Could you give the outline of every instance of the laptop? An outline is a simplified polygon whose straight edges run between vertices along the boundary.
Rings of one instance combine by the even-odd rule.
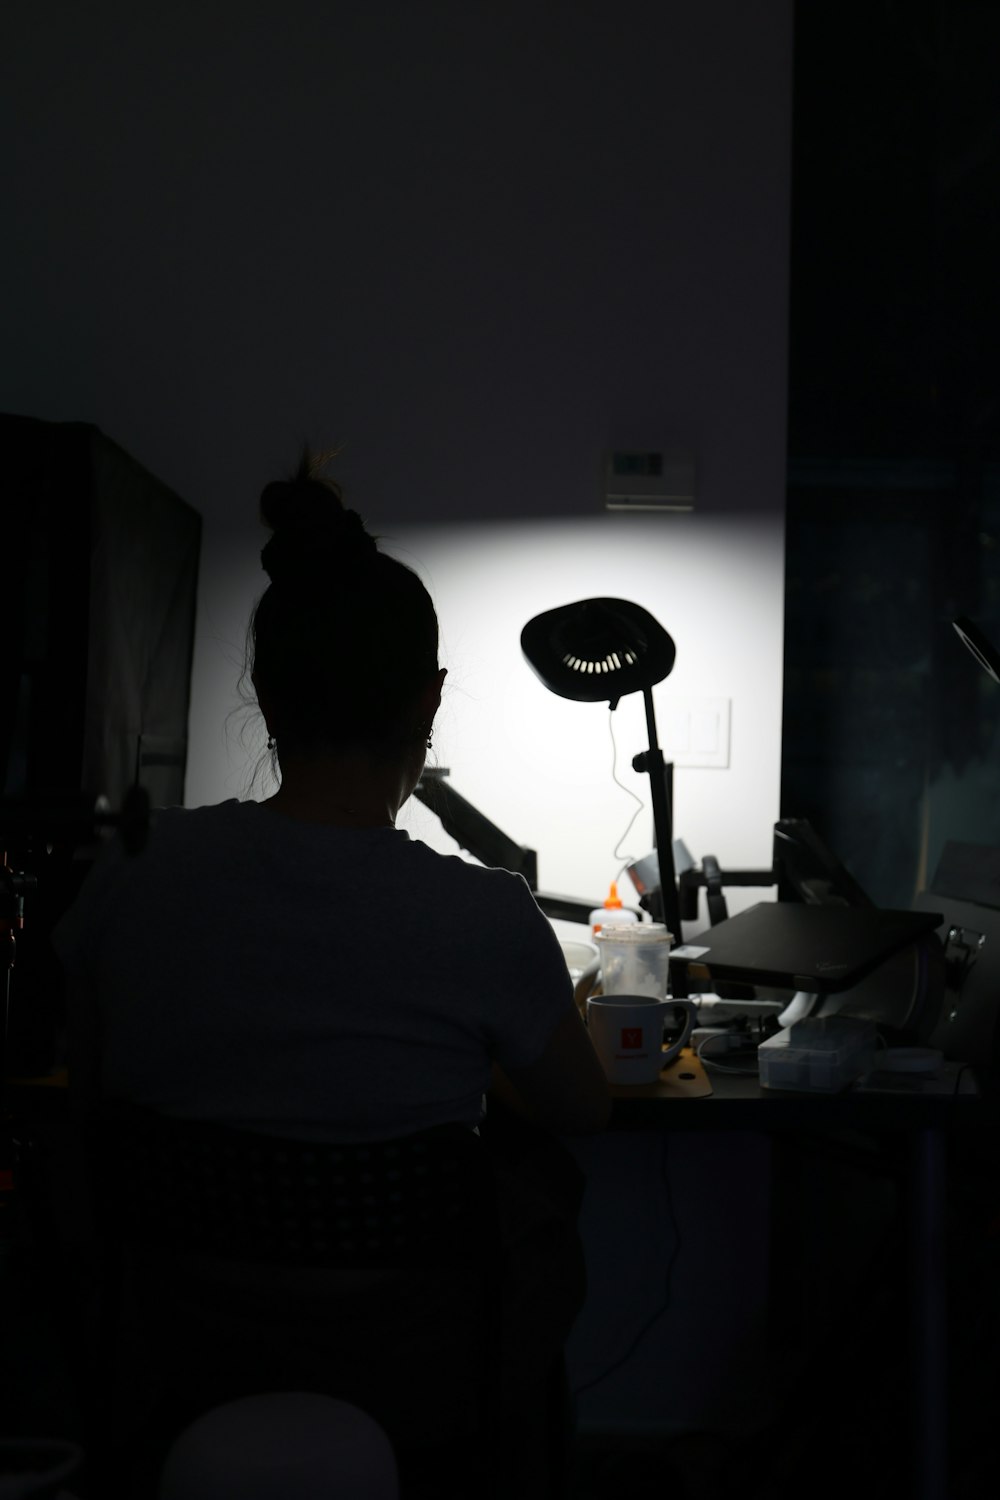
[[[823,994],[849,989],[893,955],[934,930],[944,921],[940,911],[898,910],[771,901],[758,904],[716,924],[671,952],[671,971],[683,976],[692,962],[706,967],[713,981],[722,980]]]

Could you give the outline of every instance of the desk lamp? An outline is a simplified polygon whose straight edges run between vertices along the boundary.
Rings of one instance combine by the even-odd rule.
[[[677,653],[671,636],[649,613],[634,603],[614,598],[594,598],[559,607],[532,618],[521,631],[521,650],[532,669],[547,688],[561,697],[580,702],[608,701],[612,712],[622,697],[641,690],[644,701],[650,749],[632,758],[633,769],[649,773],[663,918],[678,943],[682,937],[672,844],[672,811],[668,799],[664,760],[657,739],[651,687],[670,675]]]

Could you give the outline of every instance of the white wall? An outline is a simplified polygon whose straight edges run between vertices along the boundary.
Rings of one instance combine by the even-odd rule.
[[[546,690],[522,658],[520,629],[534,614],[572,600],[600,595],[633,599],[664,624],[678,647],[674,672],[653,691],[661,737],[672,697],[723,697],[732,700],[729,769],[675,769],[675,830],[696,857],[714,852],[725,867],[767,867],[779,796],[783,603],[783,536],[780,516],[605,516],[588,520],[412,527],[385,538],[385,547],[417,569],[435,598],[442,627],[441,658],[449,673],[430,763],[448,767],[456,788],[514,840],[538,849],[541,888],[582,897],[601,897],[629,854],[640,857],[653,847],[648,778],[632,771],[631,757],[648,745],[641,694],[624,699],[611,719],[607,705],[571,703]],[[203,619],[188,792],[192,804],[242,794],[260,750],[260,723],[251,721],[247,750],[239,743],[240,715],[227,724],[222,710],[231,694],[245,606],[260,582],[258,559],[250,552],[228,590],[216,593],[212,613]],[[447,853],[456,849],[436,818],[414,800],[405,810],[401,825]],[[617,775],[646,803],[617,857],[613,853],[637,806],[612,778],[612,722],[617,750]],[[626,880],[622,895],[635,899]]]
[[[711,851],[728,865],[766,865],[779,788],[791,38],[789,0],[567,5],[516,0],[501,7],[297,4],[228,28],[222,6],[143,31],[123,13],[112,55],[78,33],[73,13],[55,38],[39,24],[20,43],[50,85],[45,107],[27,87],[22,119],[62,206],[20,184],[45,252],[19,267],[28,315],[13,314],[20,361],[2,399],[13,409],[94,420],[203,510],[206,524],[193,690],[187,801],[207,802],[245,789],[248,757],[230,720],[246,615],[261,584],[254,499],[264,481],[292,463],[300,440],[346,442],[338,468],[352,502],[424,571],[439,606],[449,683],[435,750],[459,789],[514,838],[537,847],[544,887],[597,896],[618,867],[612,852],[634,806],[611,781],[607,712],[546,695],[519,657],[518,631],[532,612],[574,598],[611,593],[642,602],[676,638],[677,669],[655,694],[661,721],[672,694],[732,699],[730,769],[677,771],[676,828],[696,857]],[[698,505],[693,517],[612,517],[601,512],[596,474],[604,450],[627,445],[682,447],[697,459]],[[646,740],[637,698],[616,713],[621,776]],[[407,823],[441,847],[452,847],[420,807]],[[641,816],[627,848],[646,853],[651,819]],[[200,60],[177,96],[187,40]]]
[[[711,852],[731,866],[767,865],[779,791],[783,604],[781,528],[779,520],[611,516],[584,522],[560,522],[415,531],[402,538],[410,555],[427,561],[424,570],[438,600],[449,676],[433,757],[449,768],[456,787],[515,839],[538,849],[541,888],[599,899],[628,856],[646,855],[653,845],[648,778],[632,770],[631,757],[649,744],[641,695],[631,695],[611,715],[606,704],[579,704],[552,695],[530,670],[519,648],[520,629],[534,614],[581,597],[608,596],[633,599],[667,627],[678,649],[674,671],[653,693],[661,740],[670,698],[715,696],[732,699],[730,767],[675,770],[675,830],[696,857]],[[614,852],[637,806],[611,777],[616,745],[618,775],[646,804],[616,858]],[[417,804],[406,824],[443,847],[431,816]]]
[[[5,18],[0,117],[6,143],[5,208],[15,232],[4,237],[0,407],[41,417],[93,421],[206,516],[205,597],[221,585],[234,535],[252,527],[256,492],[303,442],[346,442],[341,472],[365,514],[413,521],[593,514],[598,456],[609,444],[684,447],[698,456],[701,489],[714,509],[780,510],[783,495],[792,0],[333,0],[176,0],[157,6],[118,0],[34,0]]]
[[[232,713],[247,613],[262,583],[255,498],[264,483],[292,464],[301,441],[346,443],[339,470],[353,504],[424,572],[439,606],[449,683],[435,748],[460,791],[512,836],[537,848],[545,887],[599,896],[632,804],[611,782],[606,711],[547,695],[519,657],[519,628],[536,611],[599,592],[637,600],[677,641],[677,669],[655,693],[661,718],[673,693],[732,698],[731,768],[677,773],[677,829],[693,851],[736,865],[766,864],[779,800],[792,0],[224,0],[137,4],[132,0],[33,0],[5,17],[0,108],[9,232],[1,243],[0,410],[94,423],[202,512],[205,523],[190,725],[189,803],[240,793],[254,757]],[[574,1372],[589,1381],[622,1352],[605,1263],[627,1270],[650,1188],[639,1151],[622,1135],[607,1141],[610,1200],[593,1184],[595,1286],[573,1348]],[[691,1235],[685,1213],[702,1223],[700,1185],[684,1203],[678,1306],[699,1307],[703,1379],[731,1366],[734,1344],[754,1337],[758,1306],[731,1273],[732,1234]],[[690,1420],[689,1324],[660,1319],[636,1360],[590,1395],[617,1424]],[[692,517],[607,517],[598,506],[597,471],[606,449],[683,448],[697,458],[698,508]],[[748,1174],[686,1144],[674,1171],[712,1182],[719,1203]],[[636,698],[615,713],[621,776],[646,740]],[[658,1270],[631,1311],[641,1327],[663,1294]],[[740,1221],[741,1265],[762,1240],[751,1214]],[[619,1199],[638,1205],[635,1224],[606,1207]],[[627,845],[647,851],[649,815]]]
[[[480,572],[494,545],[472,522],[538,522],[513,572],[524,589],[533,566],[544,576],[530,610],[598,589],[641,599],[678,639],[678,669],[657,697],[698,684],[734,698],[732,770],[679,777],[678,826],[694,852],[756,863],[777,802],[791,100],[792,0],[514,0],[470,6],[463,0],[291,0],[286,4],[35,0],[8,18],[2,60],[9,234],[0,247],[7,296],[0,312],[0,410],[96,424],[202,512],[205,524],[191,725],[189,801],[210,800],[242,784],[241,753],[224,735],[246,614],[260,583],[255,501],[263,482],[291,464],[301,441],[346,443],[339,469],[353,503],[381,529],[403,538],[437,581],[452,679],[440,743],[460,785],[515,836],[538,845],[547,884],[585,884],[565,836],[588,801],[599,851],[615,838],[629,800],[603,802],[607,779],[597,712],[551,702],[538,709],[586,790],[556,830],[536,813],[532,786],[554,757],[541,754],[517,807],[502,792],[531,743],[506,722],[524,712],[518,693],[502,708],[491,691],[506,640],[512,681],[539,697],[516,661],[514,638],[529,610]],[[609,446],[682,447],[698,461],[698,512],[694,520],[611,521],[598,506],[597,466]],[[501,732],[460,712],[460,690],[474,695],[505,726]],[[552,522],[587,522],[545,547]],[[452,581],[476,578],[474,613]],[[471,765],[474,743],[504,752]],[[622,706],[622,750],[634,748]],[[634,571],[617,539],[629,535]]]

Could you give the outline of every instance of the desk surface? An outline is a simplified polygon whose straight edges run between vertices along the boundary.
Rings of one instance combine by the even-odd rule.
[[[881,1075],[868,1083],[837,1094],[762,1089],[757,1076],[706,1070],[688,1047],[655,1084],[613,1087],[612,1129],[755,1130],[820,1129],[824,1128],[893,1129],[938,1128],[973,1117],[983,1106],[995,1115],[996,1103],[980,1091],[974,1071],[966,1065],[946,1061],[941,1079],[927,1081]],[[43,1079],[9,1079],[7,1085],[7,1109],[38,1119],[61,1117],[67,1108],[65,1072]]]
[[[939,1128],[970,1118],[986,1103],[971,1067],[946,1061],[940,1079],[923,1081],[903,1075],[875,1075],[869,1082],[835,1094],[764,1089],[756,1076],[712,1071],[706,1075],[712,1092],[684,1090],[675,1074],[702,1068],[688,1048],[655,1085],[613,1087],[612,1128],[668,1128],[682,1130],[776,1130],[850,1127],[865,1130]]]

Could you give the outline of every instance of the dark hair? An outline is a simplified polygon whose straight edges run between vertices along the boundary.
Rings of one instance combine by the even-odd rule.
[[[261,552],[261,562],[271,581],[252,613],[248,633],[248,666],[258,693],[267,699],[277,744],[302,750],[363,748],[374,754],[389,753],[427,731],[415,722],[417,698],[437,670],[438,623],[430,595],[409,567],[381,552],[356,512],[345,509],[339,487],[321,473],[330,455],[312,456],[307,449],[293,478],[268,484],[260,497],[261,519],[274,533]]]

